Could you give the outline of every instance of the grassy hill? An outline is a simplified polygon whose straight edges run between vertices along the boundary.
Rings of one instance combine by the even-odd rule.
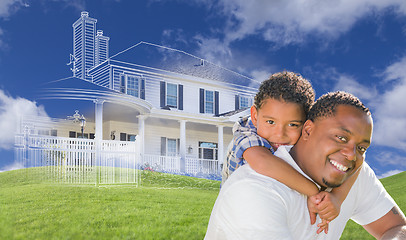
[[[219,190],[219,183],[215,181],[145,171],[143,187],[127,186],[106,186],[96,187],[92,185],[76,185],[51,184],[43,181],[36,169],[24,169],[0,173],[0,239],[203,239],[212,208]],[[406,194],[404,190],[406,183],[406,172],[381,180],[404,211],[406,210]],[[347,226],[342,239],[367,239],[368,235],[362,228],[350,222]]]

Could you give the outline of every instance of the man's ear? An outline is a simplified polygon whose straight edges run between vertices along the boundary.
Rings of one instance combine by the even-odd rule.
[[[303,126],[302,131],[302,135],[301,137],[305,140],[309,139],[308,138],[311,134],[314,129],[314,122],[310,120],[306,120],[306,121]]]
[[[255,127],[257,127],[257,122],[258,114],[257,107],[256,109],[255,105],[252,105],[250,110],[251,114],[251,120]]]

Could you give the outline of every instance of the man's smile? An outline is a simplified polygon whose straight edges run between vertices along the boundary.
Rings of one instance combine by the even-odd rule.
[[[348,167],[347,167],[333,160],[329,160],[329,161],[336,169],[340,171],[345,172],[350,168]]]

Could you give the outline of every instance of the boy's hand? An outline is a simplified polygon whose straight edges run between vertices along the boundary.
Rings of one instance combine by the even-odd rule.
[[[321,200],[316,206],[317,213],[319,214],[321,219],[324,219],[330,222],[336,218],[339,215],[341,206],[338,200],[333,194],[326,192],[323,191],[318,194],[317,194]]]
[[[328,221],[324,219],[322,219],[322,222],[317,225],[320,228],[317,230],[317,234],[322,233],[320,232],[324,231],[326,235],[328,233],[329,221]]]
[[[321,202],[321,198],[319,194],[317,194],[310,197],[308,197],[307,201],[308,209],[310,217],[311,223],[312,225],[315,224],[317,216],[318,210],[316,206]]]
[[[340,205],[335,197],[331,194],[323,191],[313,196],[309,197],[307,203],[311,222],[312,226],[316,221],[317,213],[323,221],[317,225],[319,228],[317,231],[317,235],[323,231],[327,234],[328,232],[328,226],[329,222],[333,220],[338,216],[340,209]]]

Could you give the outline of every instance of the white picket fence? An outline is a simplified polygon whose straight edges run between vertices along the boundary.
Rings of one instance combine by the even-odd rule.
[[[66,138],[47,136],[22,134],[16,136],[15,147],[15,156],[17,161],[21,161],[26,168],[35,167],[44,167],[45,171],[44,177],[63,183],[84,184],[114,184],[133,183],[138,185],[140,182],[140,170],[163,172],[177,174],[183,174],[192,176],[219,175],[219,167],[217,160],[209,160],[190,158],[185,158],[184,171],[181,171],[181,157],[175,157],[152,155],[146,155],[142,156],[137,152],[138,142],[130,142],[102,140],[99,147],[96,146],[96,141],[92,139],[86,139]]]

